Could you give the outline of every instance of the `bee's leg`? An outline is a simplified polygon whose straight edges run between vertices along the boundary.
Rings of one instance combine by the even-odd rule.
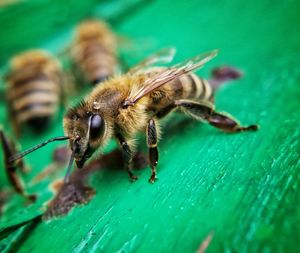
[[[157,141],[158,143],[157,131],[154,119],[150,119],[148,122],[147,129],[147,145],[149,149],[149,160],[151,168],[151,176],[149,180],[150,183],[154,183],[156,179],[156,167],[158,162],[159,154],[158,156]]]
[[[21,193],[19,194],[23,195],[24,191],[20,181],[16,173],[17,169],[17,163],[10,163],[9,161],[10,155],[11,157],[14,153],[14,149],[11,144],[7,137],[2,130],[1,132],[0,130],[1,144],[2,142],[4,160],[5,164],[5,169],[9,180],[16,192]]]
[[[18,159],[20,160],[15,161],[16,167],[19,168],[22,173],[24,173],[28,172],[28,168],[26,168],[25,164],[23,159]],[[12,155],[18,153],[16,146],[16,145],[12,140],[9,144],[11,148],[10,152],[11,154]],[[8,145],[5,146],[8,147]]]
[[[252,125],[244,127],[239,124],[238,121],[233,118],[232,117],[222,113],[216,112],[213,105],[209,103],[203,102],[204,103],[199,102],[195,102],[190,100],[178,100],[174,102],[177,106],[181,107],[189,114],[193,117],[197,119],[201,119],[206,121],[213,126],[227,132],[238,132],[251,130],[254,131],[258,129],[258,125]]]
[[[16,153],[14,148],[8,139],[5,135],[3,131],[0,131],[0,138],[2,143],[3,149],[3,153],[5,165],[6,174],[7,174],[9,181],[16,192],[32,201],[36,199],[36,195],[30,195],[26,194],[21,181],[16,172],[19,167],[19,165],[23,166],[23,163],[19,163],[13,162],[14,163],[9,162],[9,158]]]
[[[219,112],[213,111],[207,120],[211,125],[220,129],[226,132],[238,132],[247,131],[252,130],[250,131],[255,131],[258,129],[258,125],[242,126],[238,123],[238,121],[233,118],[232,117]]]
[[[122,149],[122,154],[125,166],[126,169],[129,175],[130,179],[134,181],[138,179],[138,177],[137,176],[133,174],[132,169],[132,159],[133,157],[132,150],[129,145],[126,141],[124,137],[120,134],[117,134],[116,137],[117,138]]]

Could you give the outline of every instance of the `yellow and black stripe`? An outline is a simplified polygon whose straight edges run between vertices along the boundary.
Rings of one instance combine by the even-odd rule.
[[[95,84],[105,80],[114,74],[116,69],[117,62],[115,53],[108,50],[104,47],[98,42],[91,42],[92,44],[82,48],[82,57],[78,58],[78,63],[86,77],[86,78],[90,83]]]
[[[213,90],[211,86],[207,80],[201,78],[195,74],[190,74],[186,75],[179,77],[181,78],[176,79],[169,83],[167,89],[172,89],[174,93],[174,99],[182,99],[203,100],[211,100],[213,97]]]
[[[213,95],[213,91],[211,86],[210,85],[207,80],[201,78],[195,74],[191,74],[185,75],[175,80],[177,89],[179,93],[180,87],[182,91],[181,97],[179,98],[198,100],[209,100],[211,99]]]
[[[26,123],[34,130],[38,132],[42,131],[47,125],[53,115],[57,111],[60,100],[61,93],[58,78],[48,76],[42,73],[36,75],[32,72],[32,76],[10,81],[7,94],[8,101],[10,108],[11,117],[14,123],[14,126],[19,133],[20,124]]]
[[[117,54],[116,45],[116,39],[114,34],[106,23],[98,20],[87,20],[78,25],[76,32],[75,40],[71,49],[71,55],[76,68],[78,69],[81,74],[79,78],[83,77],[84,81],[94,85],[114,75],[118,66]]]

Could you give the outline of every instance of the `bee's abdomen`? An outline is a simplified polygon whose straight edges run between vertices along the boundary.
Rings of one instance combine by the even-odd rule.
[[[161,110],[165,111],[168,107],[172,108],[172,103],[173,105],[175,100],[183,99],[200,100],[206,100],[211,101],[213,98],[213,90],[208,81],[199,77],[195,74],[191,73],[180,77],[164,85],[160,88],[150,93],[151,102],[149,106],[149,110],[155,113],[159,113]]]
[[[181,84],[177,84],[177,86],[181,86],[182,93],[180,94],[182,98],[187,99],[200,100],[198,99],[205,100],[209,100],[211,99],[213,95],[213,91],[208,81],[204,79],[201,78],[195,74],[191,74],[185,75],[174,81]]]
[[[33,78],[12,83],[8,91],[8,98],[12,115],[15,119],[18,124],[27,123],[35,130],[43,130],[48,123],[50,119],[56,111],[58,107],[60,100],[60,89],[59,84],[55,81],[44,77],[42,78]]]
[[[165,87],[163,90],[167,91],[167,92],[169,96],[173,100],[181,99],[204,100],[211,100],[213,97],[213,90],[208,81],[204,79],[201,78],[195,74],[190,74],[186,75],[179,77],[181,78],[176,79],[165,85]]]
[[[77,64],[83,73],[89,83],[96,84],[107,79],[107,78],[112,76],[115,72],[116,67],[117,65],[117,61],[115,53],[111,50],[109,50],[97,43],[94,43],[90,45],[85,45],[81,48],[81,52],[76,56],[75,56]]]

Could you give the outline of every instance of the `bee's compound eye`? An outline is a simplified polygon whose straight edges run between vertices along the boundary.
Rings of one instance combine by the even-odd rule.
[[[90,138],[93,139],[97,138],[103,134],[104,128],[104,122],[101,116],[96,114],[96,115],[91,116],[90,131]]]

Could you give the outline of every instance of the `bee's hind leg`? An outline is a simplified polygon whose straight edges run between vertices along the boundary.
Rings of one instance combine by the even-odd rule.
[[[136,181],[138,178],[137,176],[133,174],[132,169],[132,164],[133,154],[132,150],[129,145],[125,139],[121,134],[117,134],[116,137],[117,138],[122,149],[122,154],[125,167],[126,171],[127,171],[129,176],[132,181]]]
[[[226,132],[239,132],[253,130],[251,131],[255,131],[259,128],[258,127],[257,125],[244,126],[240,126],[238,122],[236,120],[229,116],[222,113],[219,113],[214,111],[209,117],[207,120],[209,123],[209,124],[222,130]]]
[[[211,125],[220,129],[227,132],[235,132],[248,131],[250,130],[254,131],[258,129],[258,125],[242,126],[232,117],[222,113],[215,111],[213,104],[206,102],[200,103],[202,102],[197,102],[190,100],[175,100],[175,105],[182,108],[186,113],[197,119],[207,121]]]
[[[149,151],[149,160],[151,168],[151,176],[149,180],[150,183],[154,183],[157,178],[156,177],[156,167],[158,162],[158,158],[159,158],[157,146],[158,139],[157,128],[154,119],[150,119],[148,122],[147,129],[147,144]]]

